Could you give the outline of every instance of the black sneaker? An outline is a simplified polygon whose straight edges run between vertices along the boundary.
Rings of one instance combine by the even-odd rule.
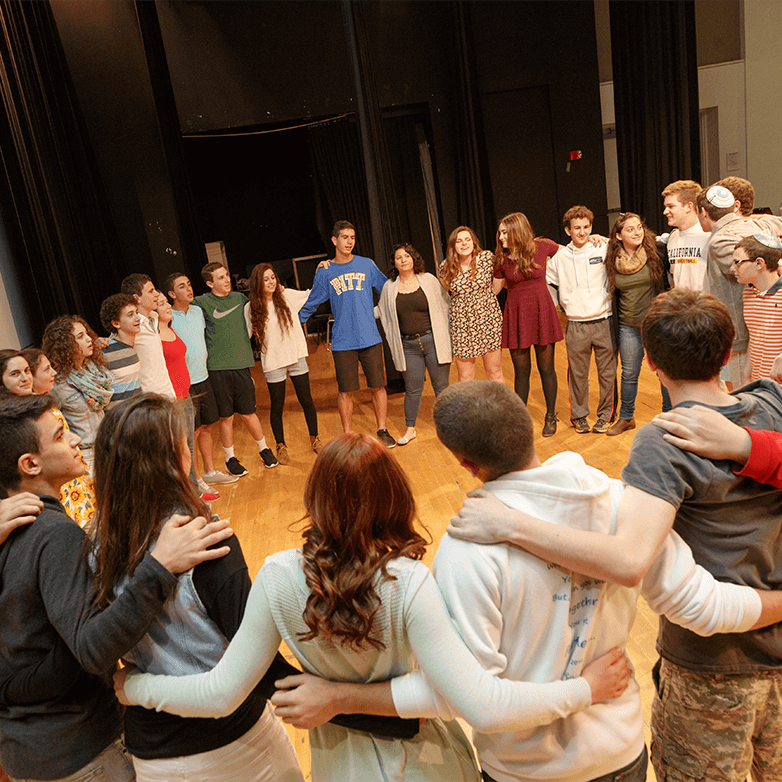
[[[266,468],[273,468],[277,466],[279,462],[273,453],[270,448],[266,448],[260,451],[260,455]]]
[[[377,431],[376,436],[383,444],[389,448],[394,448],[397,444],[395,439],[390,435],[387,429],[382,429]]]
[[[226,461],[226,467],[229,473],[232,475],[239,477],[245,476],[247,474],[247,470],[241,464],[236,457],[232,457]]]

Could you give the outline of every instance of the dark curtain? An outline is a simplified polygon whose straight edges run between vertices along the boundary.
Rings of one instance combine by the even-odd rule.
[[[163,150],[171,182],[182,256],[177,262],[167,258],[153,258],[158,278],[162,280],[163,274],[185,271],[192,279],[198,277],[201,269],[207,262],[206,251],[198,221],[196,204],[192,191],[177,110],[155,3],[147,0],[136,1],[135,6],[151,83]]]
[[[647,218],[651,227],[662,226],[661,190],[670,182],[680,179],[700,180],[700,159],[698,82],[694,0],[638,0],[634,2],[611,0],[609,5],[611,31],[620,193],[623,210],[636,212]]]
[[[457,147],[457,220],[459,224],[469,225],[484,242],[489,242],[495,231],[495,213],[488,174],[489,168],[482,128],[480,99],[471,36],[468,3],[459,1],[454,3],[455,53],[455,78],[456,98],[454,105],[457,119],[454,129]]]
[[[308,131],[313,177],[313,186],[318,224],[327,253],[333,255],[334,248],[331,239],[332,226],[338,220],[348,220],[356,227],[357,239],[356,253],[377,260],[373,244],[366,185],[361,159],[361,151],[356,123],[346,117],[311,126]]]
[[[401,229],[389,154],[378,97],[378,90],[374,75],[372,61],[373,46],[367,32],[365,16],[367,4],[353,0],[342,0],[343,20],[353,78],[357,117],[373,240],[374,259],[381,270],[387,270],[387,259],[396,237],[400,235]]]
[[[0,0],[0,75],[3,106],[0,112],[0,207],[33,332],[40,338],[46,323],[62,313],[80,313],[96,329],[99,325],[99,307],[103,298],[118,289],[120,281],[113,261],[121,256],[87,135],[84,127],[49,2],[20,2]]]

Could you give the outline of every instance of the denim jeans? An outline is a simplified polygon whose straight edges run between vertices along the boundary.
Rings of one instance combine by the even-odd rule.
[[[406,364],[406,369],[403,373],[405,385],[404,409],[406,426],[414,428],[420,406],[421,398],[425,380],[425,372],[427,368],[436,396],[449,385],[450,364],[438,364],[435,348],[433,335],[431,331],[418,337],[406,338],[403,334],[402,342]]]
[[[622,368],[620,389],[621,393],[621,403],[618,418],[628,420],[634,417],[638,381],[644,358],[644,352],[640,328],[619,324],[619,351]],[[666,411],[671,409],[670,397],[666,388],[661,383],[662,410]]]
[[[646,745],[637,759],[627,766],[614,772],[595,778],[590,782],[645,782],[647,777],[648,755]],[[496,782],[485,772],[483,772],[483,778],[484,782]]]
[[[136,777],[130,757],[122,742],[118,738],[107,747],[89,763],[74,773],[55,781],[57,782],[134,782]],[[35,782],[30,779],[11,778],[12,782]]]
[[[633,418],[635,409],[635,402],[637,393],[638,379],[642,365],[644,354],[640,328],[625,325],[620,323],[619,330],[619,351],[621,362],[621,382],[620,386],[621,400],[619,418],[627,420]]]

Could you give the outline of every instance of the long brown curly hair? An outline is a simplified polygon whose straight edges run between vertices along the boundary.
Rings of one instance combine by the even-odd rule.
[[[608,247],[606,254],[606,269],[608,276],[610,292],[613,296],[615,289],[616,267],[616,259],[619,253],[620,249],[624,249],[619,234],[628,220],[635,218],[639,220],[644,231],[644,237],[642,245],[646,253],[652,284],[656,295],[664,289],[664,270],[662,261],[658,254],[655,234],[646,226],[645,221],[636,213],[620,213],[609,234]]]
[[[181,464],[181,449],[185,446],[186,428],[178,404],[159,395],[147,393],[136,396],[108,410],[99,428],[95,444],[95,481],[97,508],[94,524],[95,533],[84,542],[83,553],[92,581],[92,603],[101,610],[112,602],[117,585],[126,574],[132,576],[157,534],[161,523],[176,511],[190,516],[210,516],[209,509],[196,494]]]
[[[495,268],[499,268],[507,261],[515,261],[518,272],[526,278],[532,276],[532,270],[540,267],[533,261],[537,248],[535,236],[527,217],[521,212],[507,214],[499,223],[496,237]],[[500,240],[499,225],[506,225],[508,248],[504,248]]]
[[[67,377],[72,370],[81,366],[87,361],[91,360],[99,366],[106,367],[106,361],[97,342],[98,336],[80,315],[63,315],[50,322],[43,333],[42,349],[50,361],[57,374],[58,379]],[[83,325],[93,344],[93,352],[91,357],[83,359],[81,351],[73,334],[73,328],[78,323]]]
[[[407,476],[396,460],[377,439],[368,435],[352,432],[333,438],[320,452],[306,483],[304,502],[309,523],[303,534],[303,570],[310,594],[302,617],[310,632],[301,635],[302,641],[321,637],[332,638],[356,649],[370,646],[380,650],[384,645],[374,634],[376,614],[381,604],[373,584],[379,571],[383,580],[394,579],[386,570],[388,562],[401,556],[421,560],[428,542],[414,530],[415,502]]]
[[[441,282],[446,291],[450,291],[450,286],[455,278],[461,271],[459,258],[456,252],[455,247],[458,234],[463,231],[469,232],[472,238],[474,246],[471,258],[470,275],[470,280],[474,282],[477,271],[477,257],[483,251],[478,240],[478,238],[473,229],[467,226],[459,226],[452,231],[449,237],[447,247],[446,257],[440,266],[439,275]]]
[[[264,294],[263,277],[266,270],[271,270],[275,277],[277,285],[272,296],[272,300],[282,332],[287,335],[293,325],[293,318],[289,307],[284,297],[278,276],[271,265],[267,263],[255,265],[251,274],[249,284],[249,292],[251,319],[253,331],[257,338],[262,352],[266,351],[265,338],[265,332],[268,315],[267,303]]]

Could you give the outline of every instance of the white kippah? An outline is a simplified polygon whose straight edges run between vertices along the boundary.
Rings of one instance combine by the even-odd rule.
[[[782,249],[782,242],[778,237],[766,232],[760,232],[753,235],[753,238],[765,246],[771,249]]]
[[[718,208],[726,208],[733,207],[736,199],[728,189],[722,186],[716,185],[711,187],[707,190],[706,197],[709,203]]]

